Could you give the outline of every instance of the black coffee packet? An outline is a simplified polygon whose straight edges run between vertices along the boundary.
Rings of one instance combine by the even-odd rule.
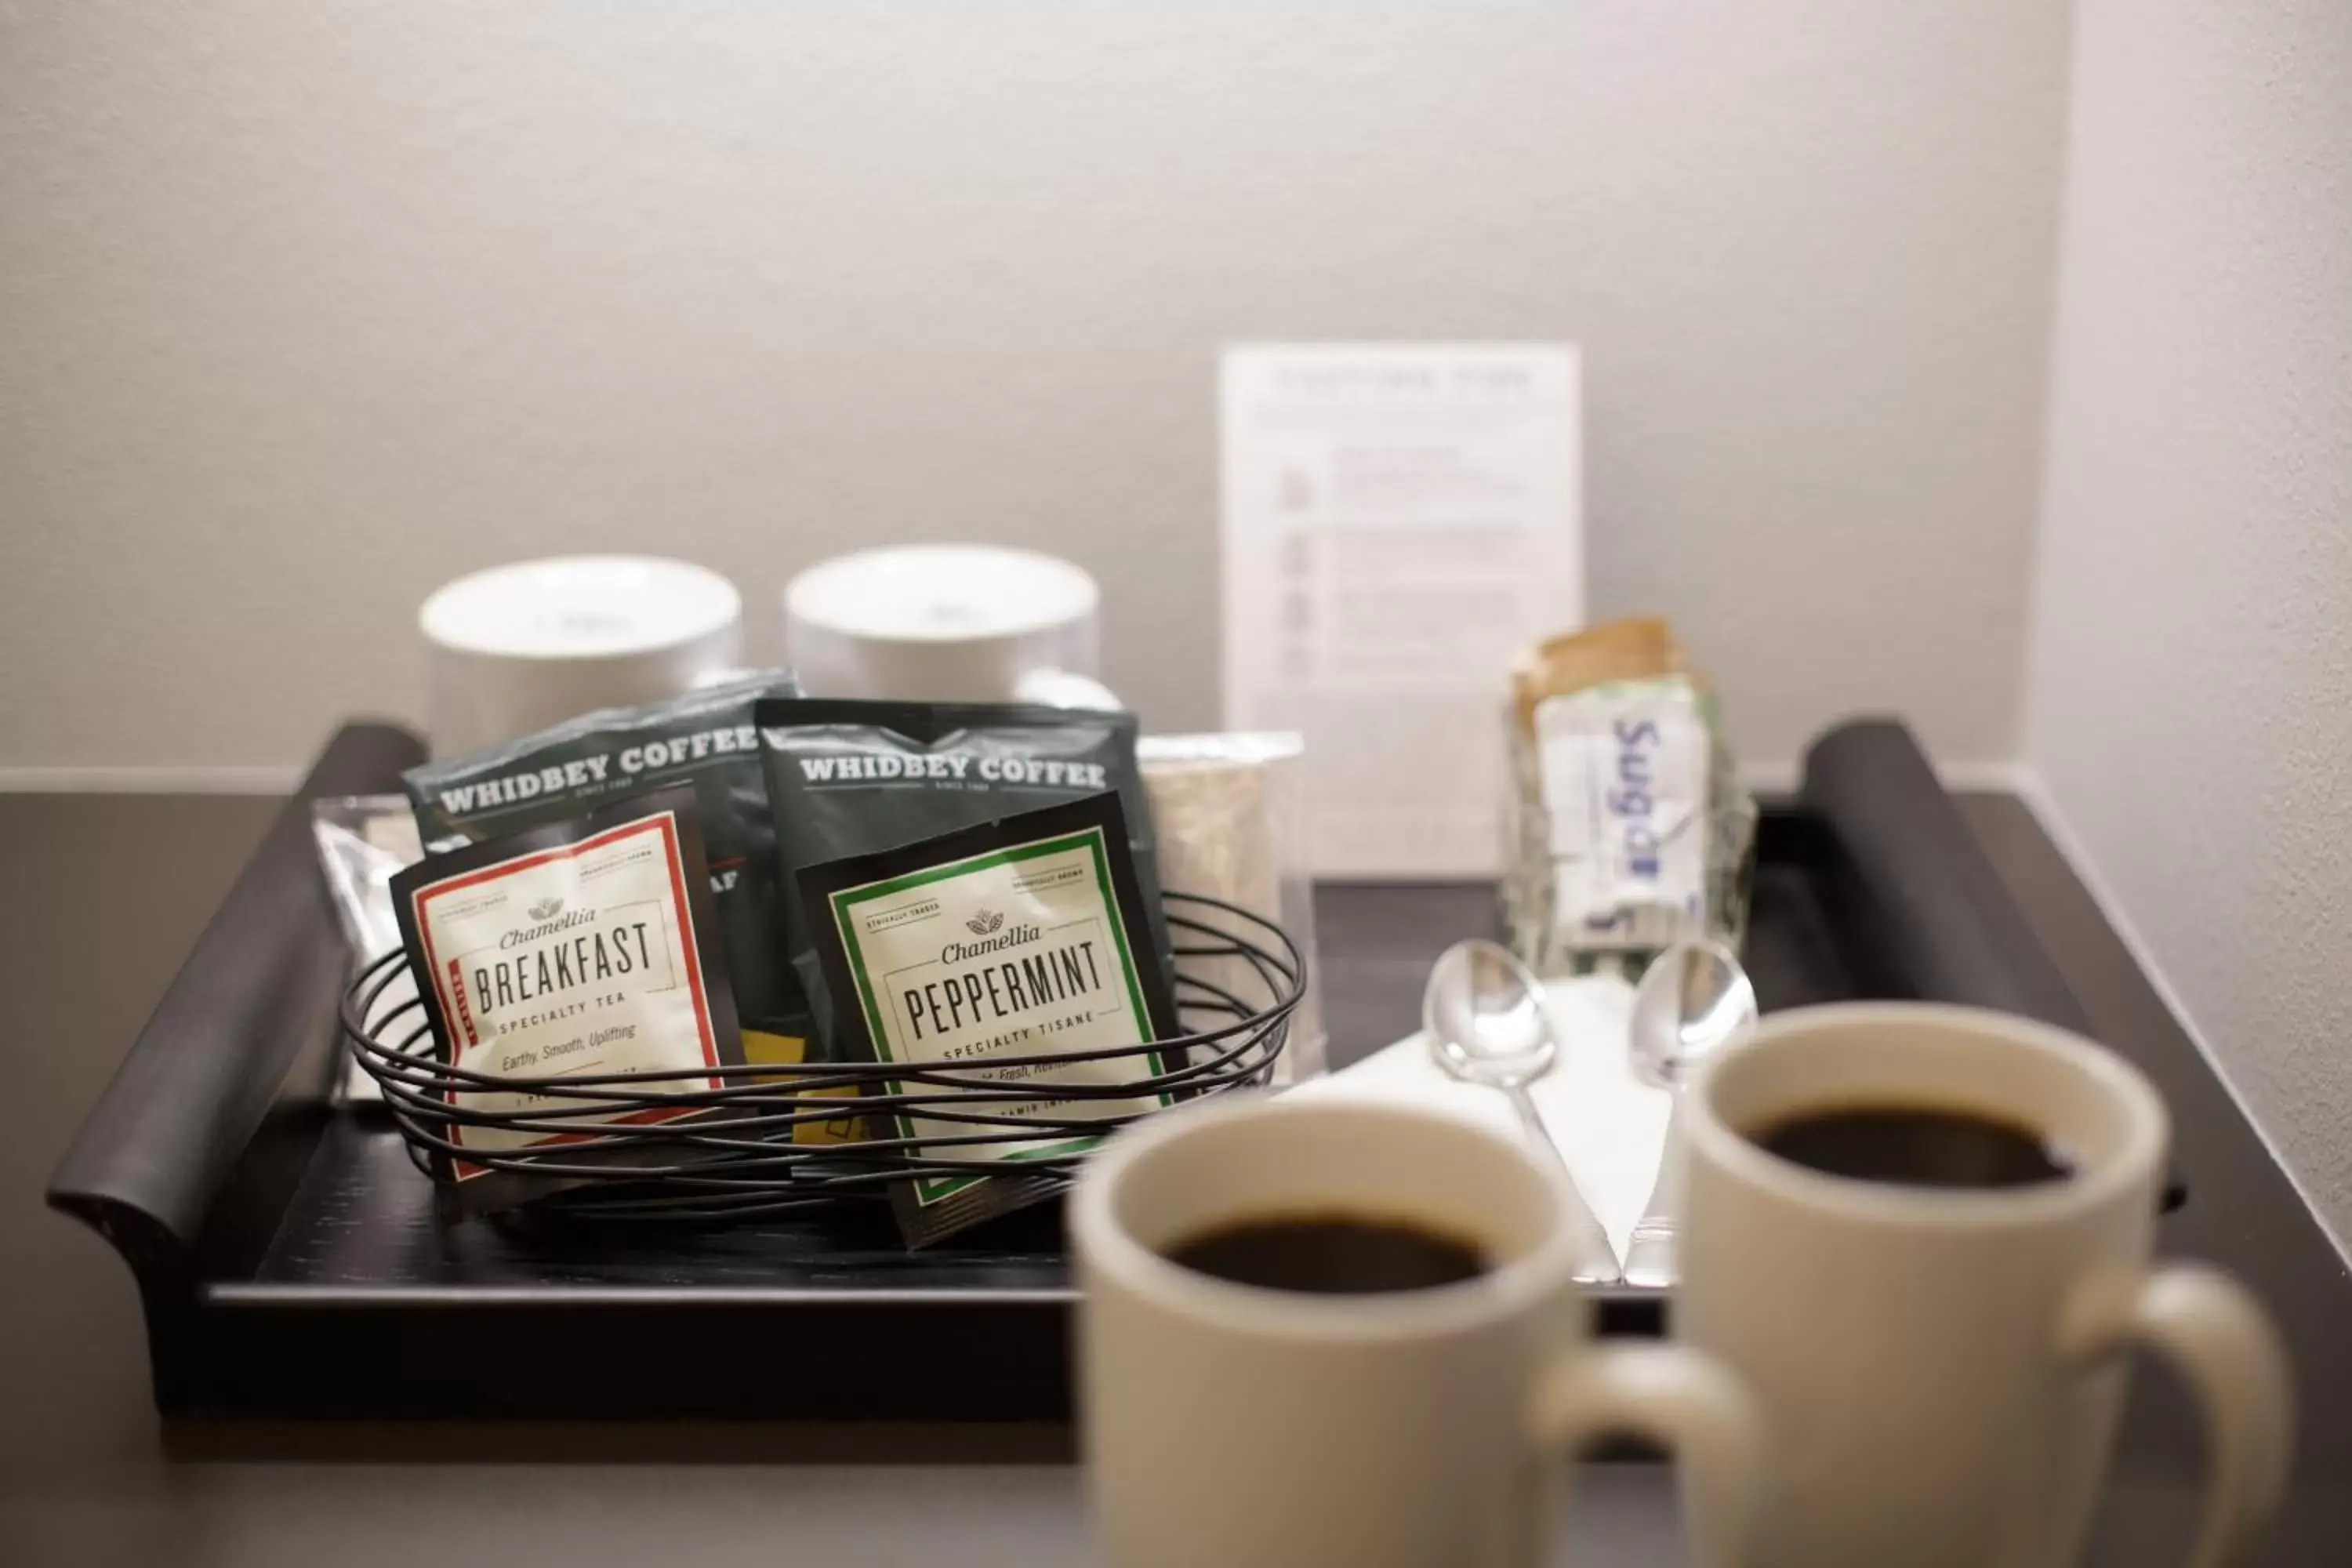
[[[646,1086],[648,1094],[723,1089],[728,1079],[698,1071],[744,1061],[726,967],[707,952],[719,928],[694,787],[679,785],[432,857],[399,873],[391,883],[395,917],[442,1062],[468,1073],[538,1079],[656,1073],[692,1075]],[[499,1169],[469,1158],[577,1144],[583,1164],[675,1163],[677,1152],[614,1145],[598,1129],[612,1122],[650,1123],[715,1112],[688,1106],[572,1117],[583,1101],[546,1089],[487,1087],[447,1090],[451,1108],[478,1116],[537,1118],[535,1126],[450,1124],[439,1171],[468,1208],[503,1207],[571,1184],[562,1173]]]
[[[796,690],[789,671],[771,670],[644,706],[593,711],[530,736],[454,759],[438,759],[406,773],[403,781],[427,849],[488,839],[538,824],[572,820],[604,804],[648,789],[686,782],[695,790],[710,857],[709,879],[747,1054],[752,1062],[793,1063],[803,1059],[810,1024],[807,1004],[785,952],[775,873],[774,831],[754,727],[755,703]]]
[[[1150,807],[1136,759],[1137,718],[1127,711],[1066,710],[1043,706],[772,698],[756,705],[756,724],[776,826],[777,877],[785,895],[784,940],[822,1040],[830,1039],[841,998],[830,996],[793,879],[806,867],[929,839],[946,831],[1108,791],[1119,797],[1136,879],[1145,900],[1141,918],[1149,960],[1166,986],[1169,959]]]
[[[1080,1124],[1151,1110],[1171,1102],[1168,1092],[1075,1099],[1055,1095],[1055,1087],[1114,1088],[1181,1069],[1182,1056],[1156,1052],[1043,1063],[1028,1060],[1147,1044],[1176,1034],[1175,1013],[1163,971],[1151,948],[1147,902],[1118,795],[1105,792],[883,850],[800,868],[797,887],[829,993],[839,999],[832,1040],[843,1058],[957,1075],[965,1084],[894,1080],[887,1093],[942,1097],[920,1109],[868,1118],[868,1138],[921,1140],[911,1153],[940,1167],[891,1185],[893,1206],[908,1246],[919,1247],[1053,1194],[1059,1182],[1021,1167],[1040,1158],[1085,1152],[1100,1140]],[[1052,1123],[1037,1135],[1022,1135],[1022,1121]]]

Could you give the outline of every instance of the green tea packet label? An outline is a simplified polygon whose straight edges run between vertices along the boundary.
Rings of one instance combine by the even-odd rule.
[[[665,811],[564,844],[430,877],[431,862],[403,889],[419,963],[428,974],[456,1067],[492,1077],[580,1077],[676,1071],[719,1066],[723,1053],[699,964],[688,868],[675,814]],[[600,1121],[655,1121],[692,1113],[683,1107],[576,1119],[580,1132],[453,1123],[447,1136],[467,1150],[503,1151],[587,1138]],[[453,1090],[450,1100],[466,1112],[527,1114],[556,1107],[557,1098],[527,1089]],[[454,1168],[460,1181],[483,1173],[482,1166],[459,1159]],[[697,1078],[684,1087],[721,1088],[723,1079]]]
[[[834,890],[826,896],[877,1060],[953,1071],[1003,1085],[1039,1088],[1036,1098],[976,1100],[967,1109],[996,1117],[1089,1120],[1137,1114],[1169,1103],[1166,1094],[1073,1100],[1051,1096],[1054,1085],[1116,1085],[1145,1075],[1136,1057],[991,1068],[991,1062],[1143,1044],[1153,1036],[1136,948],[1115,892],[1104,833],[1092,827],[990,850],[898,876]],[[959,1160],[1016,1162],[1082,1151],[1097,1138],[1058,1130],[1047,1138],[927,1146],[927,1152]],[[917,1115],[897,1117],[900,1137],[930,1140],[1003,1134],[1007,1129]],[[914,1182],[917,1202],[932,1205],[988,1178],[960,1173]],[[1165,1071],[1154,1055],[1149,1072]]]

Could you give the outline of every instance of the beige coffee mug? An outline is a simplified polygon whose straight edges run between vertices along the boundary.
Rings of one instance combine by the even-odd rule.
[[[1778,1568],[2054,1568],[2076,1561],[2106,1464],[2125,1387],[2126,1351],[2143,1345],[2173,1362],[2203,1405],[2212,1461],[2203,1527],[2189,1560],[2206,1568],[2241,1562],[2282,1494],[2291,1440],[2290,1389],[2282,1349],[2263,1311],[2242,1288],[2204,1268],[2149,1263],[2168,1128],[2157,1090],[2118,1055],[2058,1029],[1999,1013],[1926,1004],[1845,1004],[1772,1015],[1748,1047],[1716,1061],[1685,1093],[1678,1116],[1687,1181],[1676,1337],[1731,1367],[1761,1405],[1772,1468],[1757,1519],[1753,1560]],[[2074,1166],[2064,1179],[1998,1189],[1924,1188],[1827,1174],[1766,1152],[1750,1136],[1809,1110],[1927,1107],[1973,1113],[2037,1131]]]
[[[1118,1568],[1524,1568],[1544,1560],[1552,1480],[1566,1456],[1603,1432],[1644,1436],[1679,1453],[1694,1505],[1693,1557],[1703,1563],[1734,1563],[1757,1458],[1750,1406],[1737,1386],[1696,1352],[1654,1343],[1595,1346],[1573,1279],[1578,1260],[1565,1178],[1517,1144],[1461,1121],[1392,1107],[1229,1097],[1162,1114],[1119,1136],[1088,1164],[1071,1202],[1069,1223],[1084,1299],[1078,1325],[1083,1440],[1097,1525]],[[1380,1295],[1315,1295],[1230,1282],[1170,1261],[1170,1248],[1236,1219],[1338,1215],[1412,1223],[1478,1241],[1496,1267],[1468,1282]]]

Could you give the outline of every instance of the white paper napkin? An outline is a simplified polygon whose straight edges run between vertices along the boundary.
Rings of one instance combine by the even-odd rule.
[[[1530,1087],[1530,1093],[1590,1206],[1595,1211],[1621,1258],[1650,1194],[1663,1149],[1672,1096],[1634,1078],[1626,1044],[1633,988],[1614,976],[1592,976],[1549,982],[1545,1001],[1562,1050],[1553,1070]],[[1289,1094],[1411,1104],[1482,1123],[1515,1138],[1524,1136],[1506,1096],[1496,1089],[1458,1082],[1432,1059],[1423,1034],[1417,1032],[1345,1069],[1298,1086]]]

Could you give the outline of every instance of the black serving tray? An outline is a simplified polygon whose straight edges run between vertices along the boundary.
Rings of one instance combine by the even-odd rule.
[[[144,1300],[157,1405],[168,1414],[1034,1419],[1068,1414],[1067,1330],[1074,1296],[1051,1206],[919,1254],[905,1253],[880,1213],[672,1234],[444,1216],[388,1122],[333,1101],[341,1066],[333,1013],[348,963],[314,858],[310,799],[392,791],[423,748],[404,730],[362,722],[338,733],[246,868],[53,1177],[49,1201],[106,1235],[128,1260]],[[1833,729],[1812,747],[1798,794],[1765,804],[1747,957],[1766,1010],[1853,996],[1919,996],[2001,1007],[2082,1029],[2082,1014],[1905,729],[1884,720]],[[1412,1031],[1427,963],[1450,940],[1492,929],[1495,898],[1486,887],[1334,885],[1318,889],[1321,977],[1336,1067]],[[1654,1334],[1664,1321],[1659,1293],[1620,1289],[1597,1293],[1604,1331]]]

